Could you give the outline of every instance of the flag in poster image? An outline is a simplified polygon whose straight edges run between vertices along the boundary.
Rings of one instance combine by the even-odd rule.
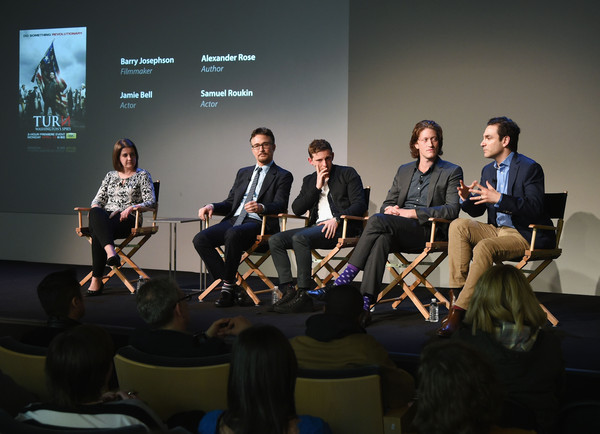
[[[52,114],[68,115],[66,109],[67,105],[66,96],[63,92],[66,88],[66,84],[64,80],[59,77],[60,73],[60,69],[58,65],[54,48],[54,42],[52,42],[49,47],[44,56],[40,61],[31,79],[31,82],[36,82],[46,101],[53,101],[49,104],[55,113]]]

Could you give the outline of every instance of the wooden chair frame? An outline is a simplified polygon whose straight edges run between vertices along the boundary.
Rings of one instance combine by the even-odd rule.
[[[260,233],[251,247],[244,252],[240,260],[240,266],[243,262],[250,268],[243,274],[238,272],[236,275],[237,279],[236,283],[244,289],[257,307],[261,303],[257,295],[263,293],[270,292],[276,288],[273,282],[260,270],[260,266],[271,256],[268,244],[269,234],[265,234],[266,220],[269,217],[277,217],[270,215],[263,215]],[[266,284],[268,288],[263,290],[254,291],[246,281],[254,273]],[[222,279],[216,279],[212,284],[202,291],[198,297],[198,299],[201,303],[207,295],[222,283]],[[219,254],[224,258],[224,253],[221,247],[216,247]],[[207,228],[210,224],[208,217],[205,224]],[[257,260],[251,258],[252,255],[259,256]],[[263,250],[267,247],[266,251]]]
[[[154,221],[157,217],[160,182],[158,179],[154,184],[156,200],[156,206],[154,209],[145,211],[135,210],[135,224],[130,233],[123,241],[115,245],[115,249],[120,258],[121,262],[118,267],[112,267],[111,271],[106,275],[101,278],[104,285],[114,274],[118,277],[132,294],[136,293],[136,288],[130,283],[138,280],[129,281],[121,270],[126,264],[134,270],[137,275],[145,279],[150,279],[147,273],[136,264],[131,258],[149,239],[153,235],[158,232],[158,224]],[[84,213],[88,213],[92,209],[88,207],[75,207],[74,210],[78,212],[78,226],[75,230],[78,236],[86,238],[91,245],[92,242],[91,233],[88,226],[83,226],[84,217]],[[152,224],[148,226],[141,226],[141,213],[152,211]],[[92,277],[92,271],[80,281],[80,286],[85,285]],[[135,244],[131,242],[137,237],[142,237]]]
[[[511,259],[510,262],[519,262],[514,266],[525,274],[529,283],[536,277],[552,262],[561,256],[562,250],[559,246],[560,241],[564,224],[564,217],[568,192],[564,191],[561,193],[546,193],[544,196],[544,209],[550,218],[557,221],[555,226],[546,225],[530,224],[529,227],[533,230],[530,244],[530,248],[524,252],[524,256],[520,258]],[[553,231],[555,234],[555,247],[550,249],[544,249],[536,248],[535,244],[538,231]],[[540,307],[545,311],[549,322],[555,327],[558,325],[559,321],[541,302]],[[525,266],[534,261],[542,261],[532,269],[526,269]]]
[[[363,216],[341,215],[342,225],[342,233],[337,243],[326,255],[322,255],[315,249],[310,249],[314,259],[312,263],[317,264],[312,268],[311,275],[312,279],[316,282],[317,287],[323,287],[333,279],[339,278],[339,272],[348,262],[360,237],[347,237],[347,226],[350,221],[361,221],[364,225],[368,217],[367,213]],[[308,226],[309,217],[303,216],[297,216],[293,214],[278,214],[282,222],[282,231],[287,229],[287,220],[291,218],[304,220],[305,227]],[[364,188],[367,204],[369,200],[371,187],[368,186]],[[328,274],[323,278],[318,275],[319,271],[323,269],[327,270]],[[345,255],[337,256],[342,249],[350,249]],[[338,261],[335,266],[330,263],[332,261]]]
[[[393,254],[401,263],[396,264],[388,261],[387,267],[394,279],[378,294],[376,303],[385,302],[393,302],[392,306],[395,310],[399,304],[408,297],[427,321],[429,318],[428,304],[423,304],[413,292],[419,285],[423,285],[439,302],[444,304],[448,309],[451,303],[426,279],[443,261],[448,255],[448,241],[435,241],[435,237],[436,229],[438,224],[450,224],[449,220],[438,218],[429,218],[431,225],[431,232],[430,239],[426,244],[424,249],[413,261],[409,261],[404,255],[409,252],[394,252]],[[388,292],[398,285],[402,285],[403,294],[396,298],[384,299]],[[409,286],[405,281],[406,277],[411,274],[417,279]],[[432,253],[440,253],[435,260],[427,262],[425,261]],[[419,272],[417,266],[428,266],[423,272]],[[397,271],[396,267],[407,267],[401,272]]]

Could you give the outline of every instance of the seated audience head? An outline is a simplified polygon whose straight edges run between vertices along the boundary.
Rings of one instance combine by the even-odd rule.
[[[477,283],[464,322],[471,324],[474,333],[477,329],[490,333],[494,331],[495,324],[502,322],[514,323],[520,332],[525,325],[536,329],[543,326],[546,321],[546,315],[542,309],[529,283],[521,271],[510,265],[496,265],[487,270],[480,278]]]
[[[71,269],[62,271],[50,273],[40,282],[37,288],[38,297],[42,306],[48,317],[55,318],[69,318],[74,320],[78,320],[82,318],[85,312],[85,307],[81,293],[81,289],[75,273],[75,269]]]
[[[166,278],[156,278],[148,281],[138,290],[136,295],[137,309],[143,320],[152,328],[165,328],[186,331],[189,321],[189,311],[187,305],[184,301],[185,297],[183,293],[178,286],[173,280]]]
[[[463,343],[454,341],[444,341],[426,346],[422,352],[418,372],[419,378],[417,408],[413,423],[418,432],[430,434],[460,433],[465,434],[489,433],[499,414],[503,398],[501,387],[497,381],[493,367],[479,352]]]
[[[413,158],[419,158],[419,151],[416,145],[419,139],[421,132],[426,129],[430,129],[435,131],[437,136],[438,144],[438,150],[437,155],[440,156],[443,154],[443,132],[442,128],[439,124],[432,120],[423,120],[418,122],[413,129],[411,137],[409,144],[410,151]]]
[[[62,407],[74,408],[79,405],[99,401],[107,386],[112,369],[112,363],[114,352],[114,347],[110,335],[103,329],[94,325],[80,325],[55,336],[48,349],[45,370],[48,389],[54,403]]]
[[[364,313],[364,302],[363,297],[357,288],[350,284],[334,286],[327,291],[326,298],[325,313],[342,317],[352,320],[358,320],[360,316]]]
[[[295,354],[288,340],[279,329],[270,325],[254,325],[241,332],[234,343],[228,385],[228,409],[223,415],[222,422],[234,432],[261,433],[286,433],[291,422],[297,417],[294,396],[297,371],[297,363]]]

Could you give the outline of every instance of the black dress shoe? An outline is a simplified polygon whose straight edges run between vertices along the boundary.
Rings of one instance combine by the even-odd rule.
[[[272,312],[275,311],[275,307],[284,305],[291,301],[291,300],[295,298],[296,294],[296,290],[294,289],[285,289],[283,293],[283,296],[277,302],[273,304],[269,307],[268,311]]]
[[[245,289],[241,288],[240,288],[236,291],[235,300],[235,301],[239,306],[244,307],[255,306],[254,302],[248,294],[247,294]]]
[[[311,312],[313,309],[313,301],[308,295],[306,290],[300,290],[295,293],[295,297],[291,300],[283,305],[277,306],[274,309],[275,312],[284,314],[289,313]]]
[[[451,336],[460,326],[465,315],[466,311],[461,309],[452,308],[449,313],[442,321],[441,327],[437,331],[438,336],[446,338]]]
[[[111,267],[116,267],[120,266],[121,262],[118,255],[114,255],[107,259],[106,264],[107,265]]]
[[[372,316],[370,310],[365,310],[360,314],[359,319],[359,320],[361,327],[365,328],[371,324],[372,320]]]
[[[215,306],[221,308],[231,307],[235,305],[235,300],[234,296],[231,292],[226,290],[222,290],[220,296],[220,298],[215,302]]]

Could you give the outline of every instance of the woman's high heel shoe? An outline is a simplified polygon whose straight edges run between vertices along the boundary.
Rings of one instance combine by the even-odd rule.
[[[111,267],[116,267],[120,266],[121,262],[118,255],[114,255],[107,259],[106,264]]]
[[[101,285],[99,289],[97,290],[92,290],[88,289],[86,292],[86,297],[89,297],[98,296],[102,294],[104,286],[104,283],[101,283]]]

